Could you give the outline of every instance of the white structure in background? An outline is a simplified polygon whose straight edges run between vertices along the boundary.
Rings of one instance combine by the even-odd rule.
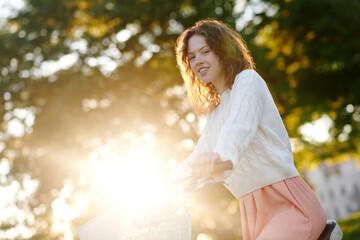
[[[305,177],[313,187],[321,203],[324,208],[328,218],[333,219],[342,219],[360,210],[360,172],[355,161],[352,160],[347,162],[336,164],[330,166],[325,163],[321,163],[317,170],[311,171],[307,171],[304,173]]]

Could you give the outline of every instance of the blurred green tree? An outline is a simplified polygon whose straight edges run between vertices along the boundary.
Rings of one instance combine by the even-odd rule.
[[[360,22],[360,1],[347,1],[328,0],[313,1],[309,0],[299,1],[293,0],[275,1],[264,1],[249,1],[249,7],[261,8],[254,12],[254,16],[244,30],[245,37],[251,44],[258,71],[264,75],[270,86],[288,130],[290,136],[295,139],[300,150],[295,155],[298,167],[302,168],[308,166],[313,162],[317,162],[327,159],[332,159],[345,154],[347,159],[350,153],[359,158],[360,109],[359,104],[360,78],[358,74],[360,67],[360,32],[357,27]],[[317,142],[303,136],[299,130],[299,126],[319,119],[324,115],[328,116],[332,121],[329,131],[330,137],[327,141]]]

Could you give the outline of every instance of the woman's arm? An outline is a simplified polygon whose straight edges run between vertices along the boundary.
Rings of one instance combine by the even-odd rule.
[[[260,76],[253,70],[245,70],[238,75],[236,80],[235,80],[231,94],[231,108],[229,116],[225,122],[220,132],[214,152],[218,153],[223,161],[227,160],[231,160],[234,166],[236,166],[239,157],[249,145],[253,139],[260,123],[263,113],[265,102],[265,96],[264,91],[268,91],[266,84]]]

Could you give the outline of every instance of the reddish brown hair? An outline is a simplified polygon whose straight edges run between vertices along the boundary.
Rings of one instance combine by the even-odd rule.
[[[190,102],[196,112],[205,114],[213,110],[220,102],[219,94],[212,83],[205,83],[196,77],[190,66],[188,55],[188,42],[191,37],[196,34],[204,37],[208,45],[220,59],[225,75],[225,87],[231,89],[237,74],[245,69],[253,69],[255,68],[252,57],[242,37],[235,31],[223,23],[212,19],[208,20],[203,20],[196,22],[194,26],[187,29],[178,37],[175,49],[177,60],[177,64],[184,80]]]

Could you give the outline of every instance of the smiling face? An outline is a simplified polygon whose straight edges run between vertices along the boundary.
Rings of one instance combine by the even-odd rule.
[[[205,39],[202,35],[194,34],[188,41],[188,57],[190,64],[191,69],[195,74],[202,82],[209,83],[211,82],[216,88],[220,95],[224,91],[225,75],[223,71],[219,56],[217,56],[214,52],[208,45]]]

